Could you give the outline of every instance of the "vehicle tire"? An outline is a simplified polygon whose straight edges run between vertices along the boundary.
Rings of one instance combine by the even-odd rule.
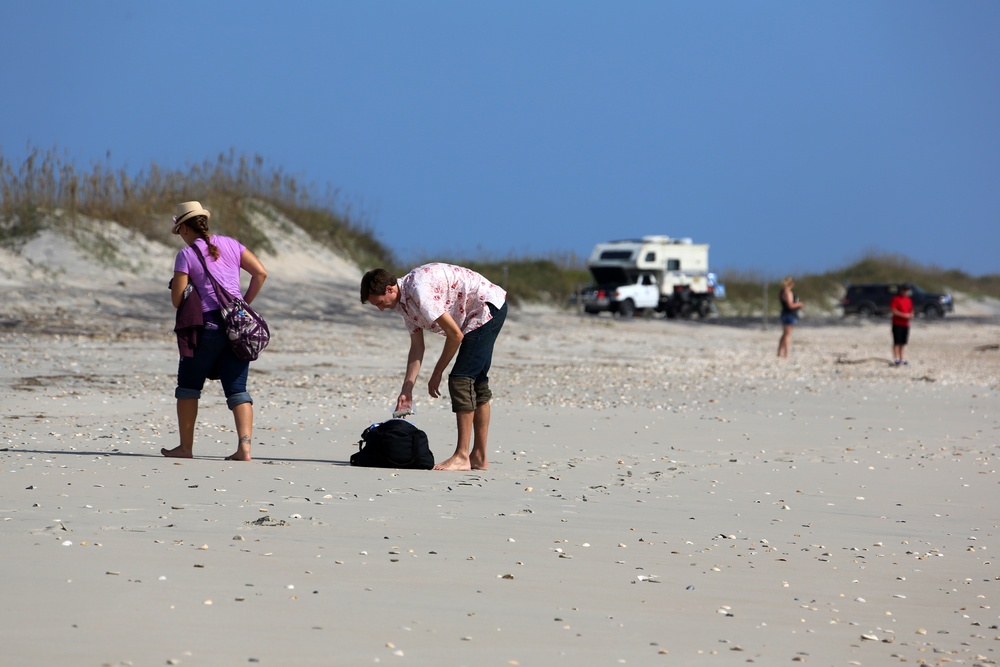
[[[865,303],[858,307],[857,312],[860,317],[867,318],[871,318],[875,313],[875,309],[874,305],[869,303]]]
[[[584,311],[586,314],[595,316],[600,314],[601,311],[599,309],[585,308]]]
[[[932,304],[927,306],[924,310],[925,317],[929,319],[934,319],[943,317],[944,313],[942,309],[938,306]]]
[[[618,310],[619,316],[625,319],[631,319],[635,314],[636,310],[634,302],[630,299],[627,299],[619,304]]]
[[[711,303],[707,300],[702,300],[698,306],[698,314],[699,318],[703,319],[709,316],[711,309]]]

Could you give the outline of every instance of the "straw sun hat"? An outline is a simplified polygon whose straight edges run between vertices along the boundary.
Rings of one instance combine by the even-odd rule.
[[[203,215],[209,220],[211,216],[209,211],[201,206],[200,202],[196,201],[189,201],[178,204],[176,208],[176,213],[173,218],[174,224],[172,232],[178,234],[181,225],[187,220],[196,216]]]

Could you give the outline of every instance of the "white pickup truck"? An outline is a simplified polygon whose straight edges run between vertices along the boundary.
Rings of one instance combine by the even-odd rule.
[[[606,311],[616,313],[623,317],[631,317],[648,309],[657,309],[660,301],[660,288],[653,274],[643,274],[636,277],[634,281],[616,285],[597,286],[592,289],[585,291],[583,296],[585,312],[592,314]]]

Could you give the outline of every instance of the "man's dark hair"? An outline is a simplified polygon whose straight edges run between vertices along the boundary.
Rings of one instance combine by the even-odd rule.
[[[361,281],[360,291],[361,303],[368,303],[369,297],[373,295],[380,296],[384,295],[388,286],[392,285],[396,285],[397,281],[396,277],[383,268],[377,268],[366,272]]]

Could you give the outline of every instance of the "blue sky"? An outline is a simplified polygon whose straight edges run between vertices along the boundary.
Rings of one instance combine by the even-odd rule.
[[[2,89],[0,148],[7,159],[23,157],[27,146],[58,148],[81,167],[105,158],[134,172],[151,164],[182,168],[230,150],[259,156],[322,191],[331,185],[364,214],[379,238],[405,260],[443,257],[587,254],[600,241],[653,233],[710,242],[713,270],[751,270],[774,276],[839,268],[870,251],[899,253],[921,262],[978,274],[1000,273],[1000,3],[990,0],[800,1],[388,1],[92,2],[0,2]]]

